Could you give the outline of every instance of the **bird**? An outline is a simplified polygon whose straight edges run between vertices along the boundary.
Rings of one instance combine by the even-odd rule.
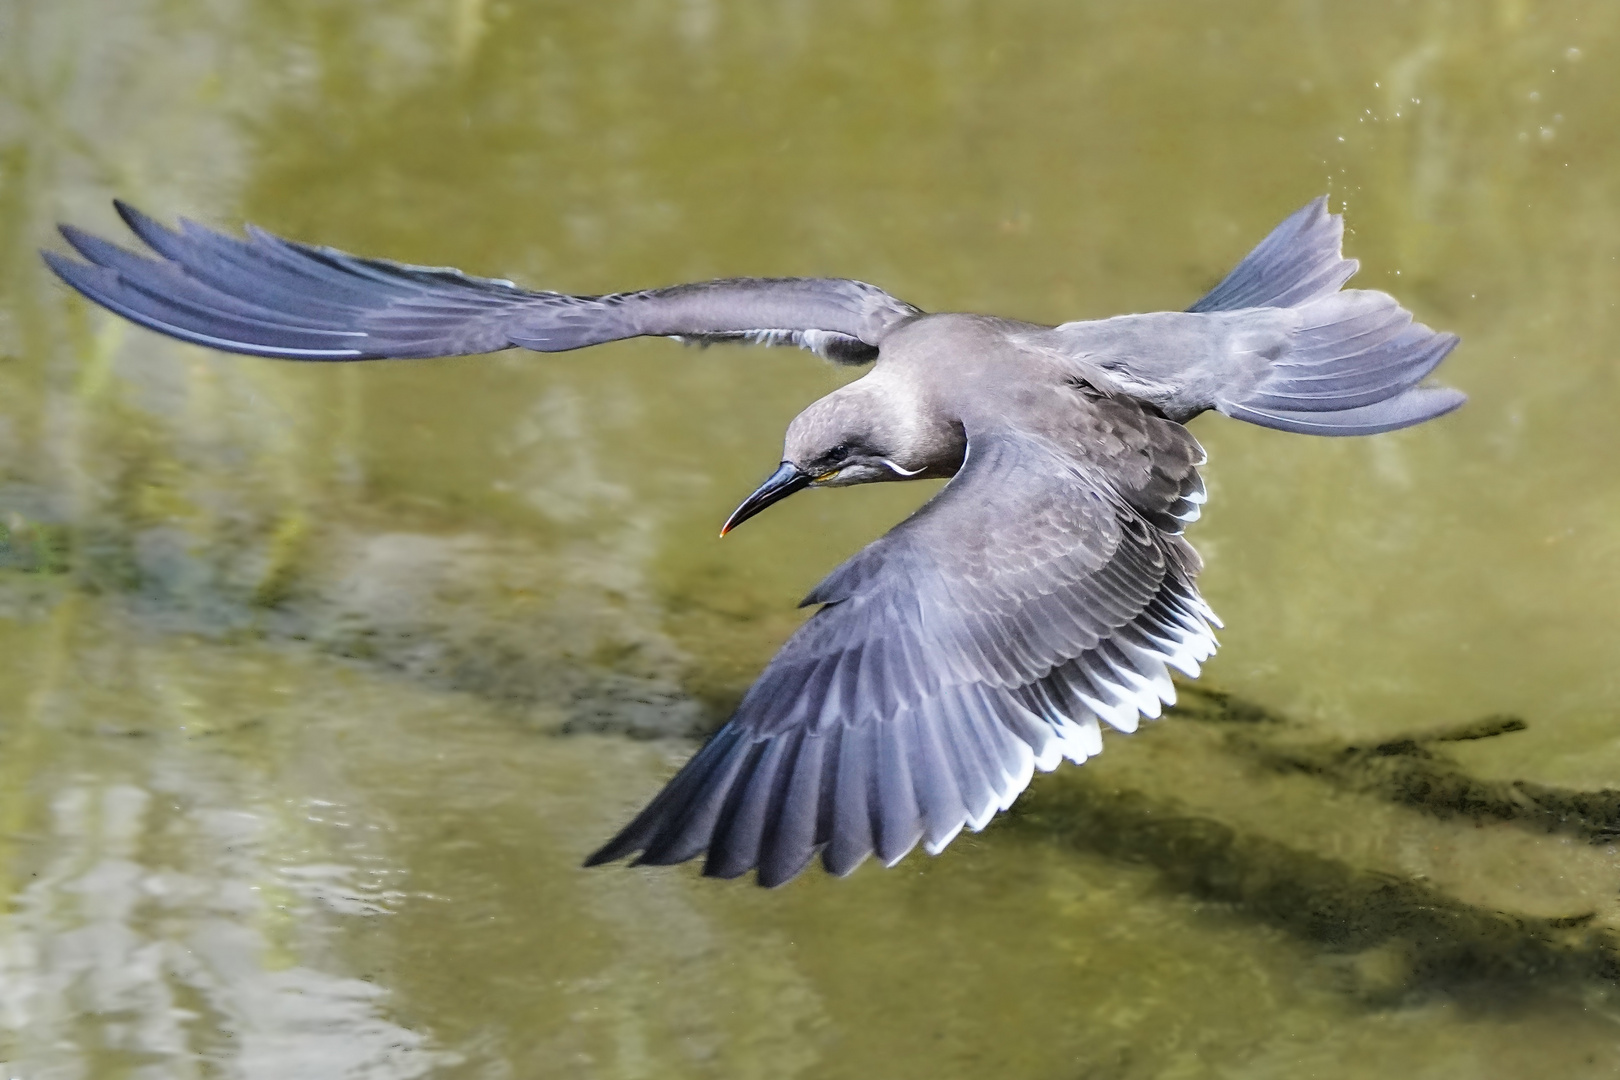
[[[787,427],[781,462],[726,520],[721,535],[799,490],[942,478],[948,481],[919,509],[833,570],[800,604],[816,608],[773,657],[727,720],[623,829],[584,862],[671,865],[703,857],[703,874],[781,886],[819,857],[828,873],[846,876],[870,856],[891,867],[919,845],[936,856],[965,828],[979,831],[1041,772],[1098,755],[1104,728],[1128,734],[1176,700],[1171,670],[1193,679],[1216,650],[1219,619],[1196,588],[1202,561],[1183,535],[1205,503],[1204,452],[1186,424],[1209,410],[1275,431],[1324,436],[1368,435],[1409,427],[1458,409],[1465,395],[1424,381],[1459,341],[1419,323],[1386,292],[1343,288],[1359,266],[1342,255],[1343,220],[1322,196],[1290,215],[1189,309],[1045,325],[970,313],[928,313],[864,281],[826,278],[734,278],[593,297],[523,289],[508,281],[370,258],[285,239],[249,225],[242,240],[183,219],[173,229],[119,201],[115,210],[150,253],[139,254],[67,224],[59,231],[82,260],[44,250],[50,270],[88,299],[155,332],[222,351],[311,362],[485,354],[513,347],[552,353],[638,336],[795,346],[868,372],[809,405]]]

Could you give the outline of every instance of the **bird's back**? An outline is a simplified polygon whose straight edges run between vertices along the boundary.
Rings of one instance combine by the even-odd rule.
[[[882,342],[878,364],[871,377],[904,386],[922,402],[932,418],[941,418],[967,435],[1010,432],[1042,438],[1114,490],[1161,528],[1177,533],[1194,517],[1203,489],[1195,471],[1205,453],[1186,427],[1165,418],[1155,406],[1123,392],[1112,392],[1108,381],[1088,365],[1046,345],[1052,328],[1011,320],[968,314],[925,315],[901,327]],[[1213,316],[1185,315],[1208,324]]]

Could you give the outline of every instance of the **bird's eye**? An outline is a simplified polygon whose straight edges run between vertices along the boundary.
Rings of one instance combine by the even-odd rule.
[[[841,462],[847,458],[850,452],[848,447],[844,445],[838,445],[829,450],[826,455],[827,463],[834,464]]]

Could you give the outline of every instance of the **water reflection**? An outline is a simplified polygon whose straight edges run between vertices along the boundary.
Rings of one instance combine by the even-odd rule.
[[[431,1046],[427,1037],[387,1018],[388,989],[336,969],[318,942],[339,931],[342,918],[384,918],[405,895],[387,884],[400,876],[373,830],[355,829],[339,806],[301,804],[295,791],[261,789],[197,741],[211,735],[148,712],[137,698],[108,713],[64,687],[32,722],[46,727],[56,753],[38,758],[30,786],[42,796],[41,820],[23,835],[26,851],[12,862],[14,890],[0,945],[0,1045],[16,1076],[418,1077],[456,1060]],[[91,718],[118,730],[72,730],[74,723]],[[172,686],[207,718],[211,703]],[[356,862],[301,863],[318,855]]]
[[[1239,3],[1205,11],[1172,4],[646,3],[634,8],[418,0],[340,6],[247,0],[0,7],[0,701],[0,863],[11,904],[0,924],[0,1058],[25,1077],[208,1076],[1606,1075],[1619,1057],[1612,975],[1597,963],[1620,930],[1611,847],[1413,797],[1410,785],[1463,776],[1506,804],[1530,791],[1616,788],[1617,512],[1613,296],[1620,285],[1612,5]],[[776,460],[784,421],[846,375],[785,353],[628,343],[574,356],[335,368],[222,358],[128,329],[65,298],[36,261],[58,217],[106,226],[110,195],[228,227],[243,217],[303,238],[584,292],[735,273],[859,275],[931,309],[968,308],[1050,321],[1188,302],[1283,213],[1327,187],[1347,203],[1362,278],[1465,337],[1448,370],[1473,403],[1442,426],[1368,442],[1310,442],[1203,420],[1212,502],[1194,537],[1210,561],[1205,590],[1230,627],[1209,679],[1287,718],[1265,730],[1184,715],[1112,744],[1083,774],[1038,784],[1028,815],[926,860],[765,895],[672,873],[577,869],[690,749],[680,737],[713,725],[799,616],[790,606],[823,572],[921,496],[899,488],[793,500],[719,545],[717,524]],[[1385,742],[1500,712],[1525,718],[1527,731],[1447,746],[1445,769]],[[1435,910],[1472,930],[1429,935]],[[1364,885],[1383,900],[1331,907]]]

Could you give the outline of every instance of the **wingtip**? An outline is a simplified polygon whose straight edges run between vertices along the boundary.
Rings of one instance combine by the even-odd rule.
[[[78,261],[56,251],[41,249],[40,254],[47,265],[60,280],[77,292],[92,299],[96,299],[89,288],[89,280],[97,274],[106,272],[92,263]]]
[[[38,249],[43,261],[59,281],[74,291],[82,294],[82,290],[75,282],[76,271],[86,271],[90,269],[86,264],[71,259],[59,252],[47,249]]]
[[[1455,411],[1468,402],[1469,398],[1467,394],[1462,391],[1449,387],[1420,387],[1431,400],[1436,402],[1436,410],[1432,415],[1436,417]]]
[[[1329,196],[1325,194],[1316,197],[1301,207],[1290,216],[1285,223],[1290,222],[1294,225],[1294,234],[1296,239],[1307,236],[1322,227],[1324,223],[1331,223],[1335,216],[1330,211]]]
[[[37,250],[45,264],[60,275],[59,264],[73,262],[59,252],[50,249],[42,248]]]
[[[600,866],[615,862],[624,857],[627,852],[616,850],[616,841],[611,841],[589,855],[582,862],[582,867],[589,868]]]
[[[755,886],[762,889],[777,889],[787,884],[799,876],[805,868],[802,866],[783,877],[767,873],[764,867],[757,868],[754,877]]]
[[[125,201],[116,198],[112,200],[115,211],[134,235],[151,250],[168,259],[173,259],[175,242],[180,238],[177,232]]]
[[[82,257],[88,262],[98,266],[102,265],[93,254],[96,244],[105,242],[84,230],[69,223],[58,223],[57,230],[64,240]]]
[[[1468,395],[1452,387],[1440,386],[1416,386],[1405,392],[1400,398],[1406,399],[1412,418],[1399,426],[1405,427],[1427,422],[1457,411],[1468,401]]]
[[[119,198],[114,198],[112,202],[113,208],[125,225],[138,235],[142,235],[146,228],[162,228],[155,220],[132,205]]]
[[[628,865],[634,867],[648,864],[644,837],[633,835],[639,822],[639,817],[585,858],[582,866],[587,867],[601,866],[629,859]]]
[[[1343,242],[1345,226],[1345,217],[1343,213],[1333,213],[1331,207],[1331,195],[1325,193],[1317,198],[1312,204],[1317,208],[1316,217],[1336,234],[1337,246],[1336,250],[1341,260],[1350,265],[1350,271],[1346,278],[1353,276],[1359,268],[1359,261],[1352,259],[1343,259]]]

